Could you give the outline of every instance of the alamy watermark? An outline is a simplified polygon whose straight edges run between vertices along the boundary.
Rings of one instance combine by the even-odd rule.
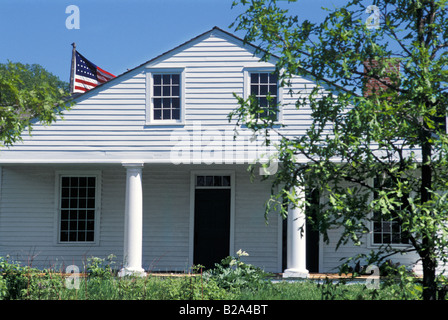
[[[380,287],[380,269],[375,265],[369,265],[366,270],[366,273],[372,273],[367,277],[366,282],[366,287],[369,289],[379,289]]]
[[[67,29],[80,29],[80,11],[78,6],[74,5],[70,5],[66,7],[66,9],[65,13],[70,15],[66,18],[65,25]]]
[[[371,14],[366,20],[366,25],[368,29],[379,29],[380,27],[380,12],[379,8],[375,5],[370,5],[366,8],[366,12],[367,14],[371,13]]]
[[[173,130],[170,136],[170,141],[173,145],[170,151],[170,161],[174,164],[248,164],[260,163],[261,165],[258,173],[261,175],[272,175],[277,173],[278,167],[277,152],[278,154],[277,146],[280,141],[280,136],[275,132],[270,132],[268,137],[260,133],[256,134],[249,132],[241,132],[236,135],[234,130],[230,128],[222,130],[217,129],[203,128],[201,122],[194,122],[191,130],[182,129]]]
[[[69,265],[66,269],[66,274],[72,274],[65,279],[65,285],[67,289],[79,289],[80,283],[80,270],[78,266],[74,265]]]

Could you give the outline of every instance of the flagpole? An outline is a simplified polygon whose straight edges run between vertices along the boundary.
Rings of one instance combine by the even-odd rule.
[[[70,83],[70,92],[71,94],[74,93],[74,78],[76,59],[76,43],[72,43],[72,55],[71,66]]]

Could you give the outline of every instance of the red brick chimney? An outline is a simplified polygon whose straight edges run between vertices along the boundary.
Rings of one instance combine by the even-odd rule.
[[[383,90],[387,89],[387,84],[392,84],[392,81],[389,76],[384,76],[380,81],[368,75],[371,71],[380,70],[381,66],[377,60],[371,60],[363,62],[364,66],[364,72],[367,78],[368,78],[367,82],[363,91],[364,97],[365,97],[380,93]],[[400,68],[399,61],[394,59],[385,59],[390,61],[389,62],[384,71],[384,74],[389,75],[394,73],[399,74]]]

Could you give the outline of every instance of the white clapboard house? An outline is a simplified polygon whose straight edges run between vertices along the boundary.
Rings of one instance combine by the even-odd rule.
[[[312,272],[336,272],[341,258],[368,251],[380,244],[369,238],[361,248],[347,244],[335,251],[338,230],[333,230],[328,245],[309,229],[304,236],[298,230],[304,219],[298,209],[291,210],[288,221],[283,221],[278,214],[271,214],[267,224],[264,217],[265,203],[271,193],[271,182],[259,176],[252,180],[247,170],[250,163],[271,152],[245,127],[238,128],[239,136],[234,140],[235,123],[228,120],[228,114],[238,106],[235,95],[246,97],[252,92],[257,92],[261,100],[268,89],[282,105],[276,120],[286,125],[282,133],[286,135],[301,135],[310,122],[310,114],[306,109],[296,110],[294,103],[296,98],[278,86],[277,81],[271,74],[275,67],[275,56],[271,61],[261,62],[255,47],[216,27],[77,97],[75,106],[64,114],[64,118],[49,126],[34,124],[32,135],[23,132],[23,142],[0,150],[0,256],[9,255],[12,259],[44,268],[77,265],[81,268],[88,257],[106,257],[111,254],[116,255],[122,272],[185,271],[197,264],[210,266],[241,249],[249,254],[243,261],[263,268],[269,272],[282,273],[286,276],[306,276]],[[299,92],[314,85],[310,79],[296,77],[291,80],[293,90]],[[415,262],[414,255],[396,257],[401,264]]]

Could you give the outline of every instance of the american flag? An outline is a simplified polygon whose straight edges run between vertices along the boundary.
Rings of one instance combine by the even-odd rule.
[[[74,79],[73,92],[78,92],[82,93],[87,91],[93,88],[114,78],[116,76],[100,68],[88,60],[83,56],[76,51],[75,52],[75,60]]]

